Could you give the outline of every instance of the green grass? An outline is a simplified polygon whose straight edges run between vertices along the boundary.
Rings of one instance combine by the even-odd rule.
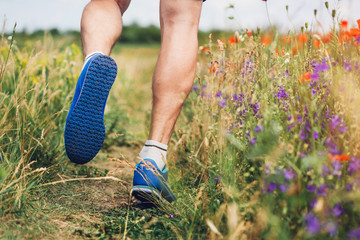
[[[359,169],[349,172],[349,167],[359,155],[359,115],[357,109],[359,98],[359,72],[357,68],[358,48],[354,40],[340,44],[335,33],[332,41],[317,48],[313,45],[313,34],[307,32],[309,39],[302,44],[294,33],[292,43],[283,43],[281,34],[268,32],[248,37],[246,33],[237,35],[238,43],[212,41],[203,45],[209,50],[199,50],[197,74],[193,90],[186,101],[170,143],[168,162],[171,185],[178,199],[174,204],[158,209],[136,207],[129,197],[134,166],[137,161],[137,155],[148,133],[151,108],[151,81],[159,46],[116,45],[112,54],[118,65],[118,76],[110,94],[105,114],[107,136],[102,150],[91,163],[81,166],[70,163],[64,151],[63,134],[67,114],[82,65],[81,47],[70,38],[52,38],[49,34],[37,40],[1,38],[0,114],[0,236],[5,239],[181,239],[344,239],[359,226]],[[316,63],[324,61],[329,68],[312,77],[314,82],[301,83],[301,75],[306,72],[316,73]],[[338,153],[352,158],[340,163],[327,155],[334,151],[335,145]],[[308,226],[310,215],[320,223],[319,229],[312,233]],[[261,44],[263,35],[275,36],[269,45]],[[340,203],[342,212],[334,216],[334,207]],[[331,235],[329,227],[336,224],[337,232]],[[319,193],[323,185],[326,194]],[[284,55],[277,53],[277,49],[284,51]],[[312,193],[308,187],[316,187]],[[326,167],[330,173],[323,173]]]

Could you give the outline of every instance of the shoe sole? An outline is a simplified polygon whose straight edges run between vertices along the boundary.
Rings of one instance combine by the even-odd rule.
[[[138,186],[133,186],[132,191],[131,189],[130,195],[141,201],[141,202],[146,204],[147,203],[154,204],[152,205],[158,206],[162,204],[169,204],[169,202],[161,196],[161,193],[156,189],[152,187],[147,186],[137,185]]]
[[[104,109],[111,87],[115,80],[117,72],[117,67],[115,61],[111,58],[107,56],[97,56],[90,64],[86,73],[81,91],[78,99],[67,121],[64,135],[66,152],[70,160],[76,163],[83,164],[88,162],[94,158],[101,149],[105,137],[104,114]]]

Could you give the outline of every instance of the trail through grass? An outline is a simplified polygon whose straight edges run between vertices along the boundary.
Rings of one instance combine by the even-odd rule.
[[[137,161],[137,155],[146,137],[150,120],[151,98],[151,76],[154,69],[158,47],[116,47],[113,56],[118,65],[119,73],[109,98],[105,114],[107,134],[102,150],[91,163],[81,166],[70,163],[64,152],[63,134],[65,121],[82,63],[80,46],[64,38],[53,39],[46,35],[42,41],[27,41],[19,45],[15,42],[10,50],[11,40],[2,37],[0,50],[2,63],[9,56],[6,71],[2,72],[0,86],[0,222],[0,235],[5,238],[78,239],[327,239],[358,239],[360,235],[360,155],[359,100],[360,72],[359,63],[360,19],[357,28],[348,28],[348,24],[340,23],[338,28],[327,34],[311,32],[307,25],[298,33],[281,34],[273,31],[257,32],[244,31],[222,39],[210,39],[199,48],[196,79],[192,90],[185,103],[171,139],[167,161],[170,184],[177,198],[173,204],[157,209],[148,209],[135,206],[129,196],[134,165]],[[335,23],[336,11],[331,11]]]
[[[37,194],[38,198],[32,199],[33,208],[28,212],[30,216],[15,218],[6,216],[0,221],[8,223],[1,226],[0,234],[5,238],[22,237],[49,239],[60,238],[67,239],[97,237],[105,236],[107,231],[110,231],[108,236],[120,237],[120,223],[111,224],[112,220],[120,219],[124,222],[129,211],[129,193],[132,183],[132,177],[140,147],[146,137],[147,125],[149,121],[151,106],[151,78],[157,55],[157,48],[145,48],[129,47],[116,51],[113,55],[118,65],[118,76],[110,94],[106,109],[105,118],[108,135],[101,151],[91,163],[83,166],[77,166],[69,162],[65,157],[61,157],[61,163],[67,170],[57,173],[54,183],[42,188]],[[79,74],[81,67],[80,55],[78,55],[75,64],[74,74]],[[113,176],[118,180],[97,180]],[[131,212],[142,216],[140,209]],[[62,180],[70,182],[58,183]],[[136,218],[129,221],[137,221]],[[142,59],[138,57],[141,53]]]

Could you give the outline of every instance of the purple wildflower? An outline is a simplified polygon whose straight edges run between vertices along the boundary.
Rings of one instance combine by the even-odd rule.
[[[293,123],[289,124],[287,127],[287,131],[289,132],[295,125],[294,121]]]
[[[342,166],[342,165],[339,161],[335,161],[332,163],[333,169],[333,173],[341,170]]]
[[[282,184],[283,185],[279,185],[278,187],[282,192],[286,192],[287,188],[286,186]]]
[[[335,115],[331,120],[329,125],[330,125],[331,130],[335,130],[336,127],[340,125],[340,121],[341,121],[340,117],[337,115]]]
[[[332,164],[333,170],[332,174],[335,176],[337,176],[339,179],[342,175],[341,172],[342,164],[338,161],[334,161]]]
[[[283,171],[283,172],[285,179],[290,180],[292,180],[295,176],[296,178],[296,174],[294,173],[292,168],[291,168],[288,170]]]
[[[335,217],[339,217],[344,211],[342,207],[342,204],[340,203],[338,203],[333,207],[332,212]]]
[[[348,191],[352,191],[353,185],[354,184],[346,184],[346,188]]]
[[[322,63],[320,63],[314,62],[314,72],[324,72],[330,69],[330,67],[327,63],[327,60],[325,59],[323,59]]]
[[[244,68],[244,69],[241,73],[243,78],[246,74],[251,74],[253,69],[254,69],[254,67],[250,58],[246,61]]]
[[[356,228],[358,229],[354,229],[348,233],[347,237],[350,239],[360,239],[360,228]]]
[[[344,133],[347,129],[347,128],[344,123],[338,115],[336,115],[332,118],[331,119],[329,123],[330,129],[333,131],[337,129],[341,132]]]
[[[220,183],[221,177],[215,177],[214,180],[214,181],[216,185],[219,181]]]
[[[245,99],[244,94],[240,94],[239,98],[240,96],[240,102],[243,102]]]
[[[331,221],[331,222],[326,223],[325,227],[327,232],[331,235],[329,236],[333,236],[332,237],[336,235],[337,231],[337,227],[336,223],[335,223]]]
[[[256,103],[252,105],[254,114],[256,115],[258,112],[260,108],[258,103]]]
[[[286,92],[284,87],[280,86],[279,89],[279,91],[275,94],[275,98],[276,97],[280,100],[287,98],[288,96]]]
[[[222,96],[222,92],[220,91],[214,96],[217,98],[221,98]]]
[[[319,76],[318,72],[315,72],[310,74],[310,78],[313,80],[319,80],[320,78],[320,74]]]
[[[330,169],[328,165],[326,163],[324,166],[323,164],[322,172],[322,176],[328,176],[330,173]]]
[[[303,128],[300,133],[300,139],[302,140],[306,140],[306,139],[308,135],[309,134],[305,132]]]
[[[268,192],[271,193],[276,189],[277,185],[274,183],[270,183],[268,186]]]
[[[308,119],[305,124],[305,130],[308,132],[310,132],[311,128],[310,122]]]
[[[341,151],[337,148],[336,144],[333,143],[331,139],[332,138],[327,138],[327,139],[324,143],[324,144],[327,148],[329,153],[333,155],[337,155],[341,154]]]
[[[318,117],[317,113],[314,113],[315,124],[316,123],[318,122]]]
[[[250,139],[250,131],[248,130],[247,129],[246,134],[247,138]]]
[[[218,102],[218,105],[222,108],[224,108],[227,104],[226,103],[226,99],[222,99],[222,100]]]
[[[216,77],[219,73],[223,74],[227,73],[223,70],[219,70],[217,71],[216,72]]]
[[[259,125],[255,127],[254,130],[257,134],[258,133],[262,130],[262,126],[260,125]]]
[[[232,95],[233,97],[233,101],[235,102],[237,102],[241,99],[239,97],[236,93]]]
[[[314,208],[316,204],[317,201],[316,198],[312,198],[314,199],[310,200],[309,204],[311,208]]]
[[[199,90],[199,86],[198,85],[194,85],[192,89],[191,90],[191,91],[195,91]]]
[[[314,192],[316,190],[316,186],[314,185],[310,185],[306,186],[306,189],[311,192]]]
[[[345,68],[347,71],[351,71],[352,69],[352,68],[351,64],[345,61],[344,63],[345,67]]]
[[[338,128],[340,132],[344,133],[345,132],[346,132],[348,128],[346,126],[342,126]]]
[[[349,159],[349,164],[347,170],[347,171],[349,175],[353,175],[354,173],[358,172],[358,171],[360,168],[360,160],[359,158],[351,157],[350,161]]]
[[[297,120],[300,125],[302,122],[302,117],[299,113],[299,115],[297,115]]]
[[[312,213],[308,213],[305,217],[305,222],[307,229],[308,234],[312,235],[318,233],[320,231],[320,227],[321,227],[320,223],[316,216]]]
[[[315,131],[313,133],[313,138],[316,140],[320,139],[319,138],[319,133]]]
[[[317,188],[317,196],[327,196],[327,192],[328,186],[325,184],[322,185]]]
[[[270,166],[268,165],[263,166],[265,167],[265,171],[264,171],[266,175],[269,175],[271,172]]]
[[[250,145],[252,146],[257,142],[256,138],[252,138],[250,141]]]

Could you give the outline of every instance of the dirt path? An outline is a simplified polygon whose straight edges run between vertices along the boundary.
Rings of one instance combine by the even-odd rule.
[[[71,164],[67,167],[67,172],[60,176],[61,179],[87,178],[87,180],[71,181],[54,185],[49,191],[43,201],[50,213],[46,216],[49,226],[48,234],[41,234],[42,239],[53,239],[52,231],[56,228],[56,239],[81,239],[96,238],[105,234],[105,239],[119,238],[121,233],[120,223],[125,220],[132,203],[129,194],[132,184],[134,167],[138,161],[137,157],[139,153],[142,143],[146,138],[151,106],[151,76],[156,60],[158,49],[123,49],[120,54],[113,54],[118,66],[118,76],[111,91],[106,108],[105,119],[108,128],[109,123],[115,126],[107,136],[102,150],[91,162],[82,166]],[[131,218],[136,222],[136,217]],[[136,214],[136,208],[132,214]],[[110,177],[113,179],[103,180]],[[145,214],[141,212],[140,216]]]

